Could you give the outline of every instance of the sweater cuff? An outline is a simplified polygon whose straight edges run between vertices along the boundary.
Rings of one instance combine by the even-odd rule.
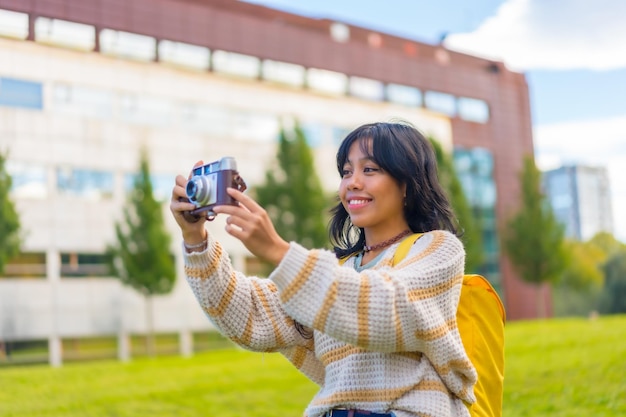
[[[207,238],[207,245],[205,250],[190,253],[185,249],[184,242],[181,242],[182,253],[185,266],[193,268],[205,268],[211,264],[217,253],[219,253],[221,248],[220,244],[209,235]]]

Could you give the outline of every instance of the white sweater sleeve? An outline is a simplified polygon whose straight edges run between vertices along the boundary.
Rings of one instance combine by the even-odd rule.
[[[293,319],[285,312],[279,299],[276,286],[271,280],[254,277],[248,277],[234,270],[228,256],[218,242],[209,238],[208,249],[202,252],[184,253],[185,269],[186,278],[202,309],[223,335],[245,348],[256,351],[279,351],[310,378],[319,384],[323,381],[324,369],[314,356],[314,341],[303,337],[297,330]]]

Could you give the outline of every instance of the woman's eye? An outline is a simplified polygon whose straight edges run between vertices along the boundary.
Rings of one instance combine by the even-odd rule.
[[[377,172],[381,169],[377,168],[371,167],[365,167],[364,170],[364,172],[368,173]]]
[[[343,170],[342,171],[342,177],[345,177],[350,175],[352,171],[345,169]]]

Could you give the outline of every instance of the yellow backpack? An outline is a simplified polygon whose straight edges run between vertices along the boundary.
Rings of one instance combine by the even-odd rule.
[[[504,373],[504,326],[506,319],[504,307],[497,293],[488,281],[480,275],[472,274],[465,274],[463,280],[457,315],[457,324],[463,344],[470,359],[478,374],[478,380],[474,388],[476,401],[469,409],[472,417],[500,417],[502,413],[502,404]],[[397,264],[406,257],[411,247],[422,234],[413,234],[403,240],[394,254],[393,265]]]

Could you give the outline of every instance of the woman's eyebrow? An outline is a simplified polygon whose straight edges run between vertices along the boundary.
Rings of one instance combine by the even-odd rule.
[[[363,157],[356,160],[359,162],[372,162],[376,163],[376,162],[373,157],[369,156],[365,156],[367,157]],[[344,163],[344,164],[348,164],[352,165],[352,161],[350,159],[346,159]]]

